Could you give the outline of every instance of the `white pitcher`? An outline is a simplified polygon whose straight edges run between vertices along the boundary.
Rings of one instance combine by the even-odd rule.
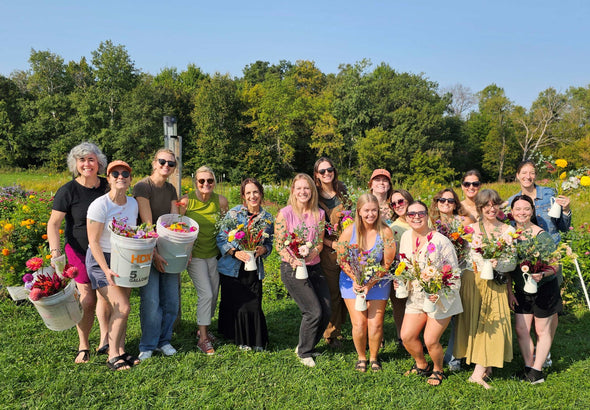
[[[398,279],[395,279],[398,285],[398,286],[395,291],[395,296],[399,299],[407,298],[409,294],[408,292],[407,283],[406,281]]]
[[[536,294],[537,292],[537,286],[538,286],[537,282],[533,279],[532,274],[528,273],[523,273],[523,276],[525,280],[525,284],[523,289],[525,293],[532,294]]]
[[[257,264],[256,260],[255,251],[247,251],[243,251],[249,255],[249,260],[245,263],[244,270],[247,271],[256,271],[257,269]]]
[[[486,280],[492,280],[494,279],[493,268],[491,260],[487,259],[483,259],[483,263],[482,265],[480,274],[480,278]]]
[[[551,197],[551,207],[548,213],[549,216],[553,218],[560,218],[562,211],[562,207],[556,202],[554,197]]]
[[[299,260],[302,264],[303,265],[299,266],[296,267],[295,276],[296,279],[307,279],[308,277],[308,273],[307,268],[305,264],[305,260],[303,259],[299,259]]]

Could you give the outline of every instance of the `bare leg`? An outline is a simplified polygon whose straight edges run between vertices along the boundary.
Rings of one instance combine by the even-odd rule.
[[[531,367],[537,370],[541,370],[544,363],[550,350],[553,339],[554,331],[556,327],[553,323],[558,321],[557,314],[555,314],[547,318],[534,318],[535,330],[537,336],[536,355],[533,365]]]
[[[129,299],[130,289],[113,286],[107,286],[99,289],[99,291],[109,303],[112,309],[112,313],[110,317],[108,330],[109,352],[109,361],[118,356],[125,354],[124,348],[126,325],[130,309]]]
[[[367,302],[367,325],[370,357],[370,361],[377,361],[378,357],[378,353],[383,337],[383,326],[384,316],[387,300],[372,300]]]
[[[98,320],[100,332],[100,347],[105,346],[108,342],[108,330],[111,312],[111,308],[109,303],[106,300],[100,293],[101,292],[97,292],[96,311],[96,315]]]
[[[79,343],[78,350],[81,351],[90,349],[89,342],[89,336],[94,320],[94,314],[96,303],[96,294],[89,283],[87,284],[76,283],[78,290],[80,293],[80,300],[83,310],[83,315],[81,320],[77,326],[77,330],[79,338]],[[80,353],[76,356],[75,363],[81,363],[85,362],[83,353]]]
[[[533,314],[515,314],[515,328],[521,353],[522,354],[525,366],[529,367],[533,367],[533,361],[534,345],[530,333],[533,318]]]
[[[344,301],[350,314],[352,326],[352,336],[356,351],[358,356],[358,360],[366,360],[367,332],[367,312],[369,311],[360,312],[355,309],[355,299],[344,299]]]
[[[476,364],[474,370],[472,374],[473,375],[469,377],[469,381],[475,383],[479,384],[485,388],[485,389],[489,389],[492,387],[483,379],[487,372],[488,368],[478,364]]]
[[[433,319],[428,316],[426,323],[424,334],[424,341],[433,362],[433,371],[443,371],[443,363],[444,351],[440,342],[440,338],[450,322],[451,317],[443,319]]]
[[[426,324],[427,316],[424,312],[417,314],[405,314],[401,330],[401,336],[404,346],[408,352],[414,359],[418,368],[425,369],[429,366],[426,360],[425,360],[422,343],[419,337],[420,333]]]

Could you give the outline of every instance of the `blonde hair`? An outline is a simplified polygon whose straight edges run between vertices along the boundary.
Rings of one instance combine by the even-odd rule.
[[[295,183],[299,180],[304,179],[308,184],[311,191],[311,197],[309,201],[309,207],[316,221],[319,221],[320,217],[319,215],[318,198],[318,193],[314,182],[312,178],[308,175],[304,173],[298,173],[294,178],[291,185],[290,190],[290,194],[288,199],[287,204],[291,206],[294,212],[299,216],[300,216],[298,209],[297,201],[295,197],[294,192]]]
[[[370,193],[365,193],[358,198],[355,215],[355,227],[357,239],[357,243],[361,248],[366,250],[365,242],[366,230],[360,215],[360,211],[363,206],[368,203],[372,203],[376,204],[378,212],[377,219],[375,223],[375,227],[382,239],[383,237],[383,230],[388,227],[381,218],[381,213],[378,200],[376,196]]]

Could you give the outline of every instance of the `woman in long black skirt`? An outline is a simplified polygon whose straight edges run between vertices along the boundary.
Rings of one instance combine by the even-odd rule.
[[[220,274],[221,296],[218,325],[219,331],[226,339],[231,340],[243,350],[264,350],[268,342],[268,332],[265,318],[262,308],[262,280],[264,276],[263,258],[267,257],[272,250],[274,228],[272,215],[261,207],[264,194],[262,185],[254,178],[246,178],[241,185],[241,196],[244,203],[231,209],[224,218],[217,239],[217,243],[222,255],[217,267]]]

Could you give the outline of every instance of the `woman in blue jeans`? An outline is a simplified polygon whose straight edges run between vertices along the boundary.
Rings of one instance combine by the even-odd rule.
[[[179,273],[164,273],[167,261],[154,249],[153,262],[148,283],[139,289],[140,293],[140,319],[142,334],[139,346],[139,359],[144,360],[150,358],[154,352],[160,352],[167,356],[176,354],[176,349],[171,345],[172,329],[179,310]],[[133,194],[137,201],[139,209],[139,217],[141,222],[155,224],[161,215],[171,213],[178,213],[176,188],[166,180],[174,171],[176,164],[174,153],[167,149],[160,149],[156,154],[152,162],[153,173],[134,185]]]
[[[331,313],[329,288],[321,270],[319,255],[323,247],[324,230],[321,222],[324,220],[324,211],[318,207],[318,194],[312,178],[306,174],[297,174],[292,182],[287,206],[281,209],[276,219],[275,232],[277,247],[282,259],[281,268],[281,278],[290,295],[297,304],[302,313],[298,345],[295,351],[301,363],[309,367],[315,367],[313,356],[317,355],[315,347],[322,337],[323,333],[329,322]],[[295,231],[307,231],[306,241],[314,244],[303,261],[298,259],[288,248],[285,243]],[[295,275],[296,268],[305,263],[309,277],[305,279],[297,279]]]

